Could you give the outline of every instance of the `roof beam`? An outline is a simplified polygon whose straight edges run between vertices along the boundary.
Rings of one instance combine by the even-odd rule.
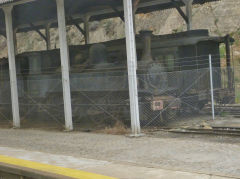
[[[72,16],[69,16],[70,23],[71,21],[73,25],[74,24],[79,31],[84,35],[85,35],[85,30],[80,27],[80,25],[76,22],[77,21],[73,19]]]
[[[140,3],[140,0],[134,0],[133,5],[133,13],[136,14],[136,12]]]
[[[172,0],[172,3],[182,17],[185,21],[187,24],[188,22],[188,18],[185,14],[180,7],[180,6],[179,2],[177,2],[174,0]]]
[[[124,15],[118,10],[116,6],[111,4],[110,6],[118,15],[120,19],[124,22],[125,20],[124,19]]]
[[[30,22],[29,24],[32,28],[33,29],[47,42],[47,38],[38,28],[34,26],[34,24]]]

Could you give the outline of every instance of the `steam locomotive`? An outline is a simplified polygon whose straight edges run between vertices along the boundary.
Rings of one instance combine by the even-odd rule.
[[[162,120],[167,120],[176,115],[184,108],[186,103],[190,103],[197,109],[202,108],[209,100],[209,93],[207,92],[210,87],[208,78],[203,78],[203,80],[196,85],[194,83],[195,77],[209,74],[203,71],[209,67],[208,58],[208,54],[214,54],[212,61],[213,67],[220,67],[220,54],[219,47],[221,43],[225,43],[225,37],[210,37],[207,30],[193,30],[174,34],[155,36],[149,31],[142,31],[140,35],[136,35],[138,67],[137,68],[139,97],[140,115],[144,120],[151,120],[153,114]],[[125,120],[129,119],[129,96],[125,39],[121,39],[112,41],[86,45],[70,46],[70,78],[72,98],[73,113],[73,117],[81,119],[85,117],[94,116],[106,113],[112,116]],[[61,103],[62,99],[61,73],[60,54],[59,49],[47,51],[28,52],[17,55],[16,60],[19,99],[20,103],[29,104],[34,103],[34,101],[44,101],[53,108]],[[0,75],[0,104],[10,98],[5,92],[4,89],[9,82],[8,69],[8,63],[7,59],[0,60],[2,72]],[[221,75],[214,73],[214,89],[221,89]],[[21,110],[27,110],[26,107]]]

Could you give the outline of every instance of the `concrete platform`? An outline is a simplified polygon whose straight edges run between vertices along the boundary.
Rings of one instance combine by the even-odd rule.
[[[182,178],[210,178],[213,176],[225,178],[240,178],[240,137],[197,135],[185,135],[162,132],[161,131],[138,138],[131,138],[119,135],[110,135],[95,133],[69,132],[30,130],[22,129],[18,130],[8,129],[0,129],[0,155],[6,156],[29,161],[87,172],[99,174],[110,177],[139,179],[144,178],[168,178],[178,178],[182,175]]]
[[[96,160],[81,158],[76,158],[69,156],[48,154],[48,153],[28,151],[6,147],[0,147],[0,177],[1,175],[1,171],[11,171],[15,175],[20,175],[29,177],[34,178],[47,178],[52,179],[70,178],[93,179],[112,179],[116,178],[129,179],[177,179],[175,178],[182,179],[227,179],[230,177],[223,177],[197,173],[193,173],[180,171],[168,170],[156,168],[149,168],[140,166],[136,166],[128,164],[118,163]]]
[[[92,166],[96,167],[96,166],[104,164],[105,162],[90,160],[79,159],[75,159],[72,157],[63,156],[51,155],[45,153],[25,151],[23,150],[16,150],[9,148],[0,148],[0,150],[5,152],[0,152],[1,153],[8,153],[8,155],[0,155],[0,177],[2,173],[3,174],[10,177],[5,178],[19,178],[23,177],[32,178],[43,178],[56,179],[63,178],[96,179],[114,179],[113,177],[109,177],[81,170],[75,169],[81,166],[89,167]],[[85,167],[80,167],[83,168]]]

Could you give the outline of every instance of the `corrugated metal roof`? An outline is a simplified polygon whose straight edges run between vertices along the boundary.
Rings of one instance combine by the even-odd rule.
[[[15,1],[13,0],[0,0],[0,4],[4,4],[7,3]]]

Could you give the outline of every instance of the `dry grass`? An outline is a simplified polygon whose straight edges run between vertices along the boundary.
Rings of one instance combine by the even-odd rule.
[[[113,127],[107,127],[103,130],[100,132],[107,134],[120,135],[124,135],[129,133],[128,129],[127,128],[121,121],[117,121]]]

